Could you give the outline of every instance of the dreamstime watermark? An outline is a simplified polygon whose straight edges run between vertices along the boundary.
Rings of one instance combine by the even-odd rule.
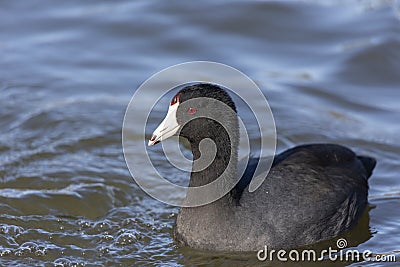
[[[389,262],[395,262],[396,258],[395,255],[374,254],[373,252],[369,250],[359,251],[355,249],[345,249],[347,246],[347,240],[343,238],[339,238],[336,243],[336,248],[330,247],[319,252],[315,250],[311,249],[305,249],[300,251],[295,249],[289,251],[281,249],[282,250],[275,250],[273,249],[269,250],[267,246],[257,252],[257,257],[259,261],[272,261],[276,260],[284,262],[289,261],[297,262],[302,261],[316,262],[329,260],[330,261],[353,262],[366,261]]]
[[[184,125],[175,125],[176,119],[170,116],[175,116],[180,106],[170,104],[171,97],[186,86],[201,83],[213,84],[225,89],[235,101],[241,101],[243,105],[237,105],[238,110],[244,105],[254,119],[256,125],[251,126],[259,132],[259,147],[256,148],[260,158],[267,160],[259,161],[249,185],[249,191],[253,192],[262,184],[272,164],[272,157],[267,157],[275,154],[276,142],[276,131],[272,112],[265,97],[254,81],[235,68],[217,62],[196,61],[179,64],[164,69],[147,79],[135,92],[126,110],[122,131],[122,141],[124,156],[129,170],[136,183],[148,194],[158,200],[171,205],[190,207],[201,206],[212,202],[224,196],[235,186],[236,182],[226,178],[225,171],[216,179],[205,185],[194,187],[182,186],[169,181],[174,172],[161,173],[154,162],[154,157],[164,157],[163,167],[167,161],[172,167],[188,173],[204,170],[213,162],[216,155],[216,146],[213,140],[206,138],[199,143],[201,157],[192,162],[185,157],[180,148],[177,138],[172,138],[154,147],[148,148],[147,143],[158,124],[160,132],[167,131],[163,126],[167,119],[175,126],[170,132],[177,130],[176,136],[179,132],[191,120],[185,121]],[[226,104],[215,99],[218,103],[209,104],[215,112],[195,113],[221,124],[231,139],[232,131],[224,118],[235,116],[232,109],[226,108]],[[241,128],[238,146],[245,156],[243,165],[239,164],[236,178],[242,175],[249,159],[250,147],[250,140],[246,121],[248,117],[239,117],[238,122]],[[168,119],[156,114],[164,114],[168,111]],[[156,144],[160,140],[155,140],[150,144]],[[198,96],[195,101],[202,101]],[[231,152],[235,150],[231,145]]]

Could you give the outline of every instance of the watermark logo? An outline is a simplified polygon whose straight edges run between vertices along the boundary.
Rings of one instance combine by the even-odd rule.
[[[348,244],[346,239],[341,238],[336,241],[336,248],[328,247],[330,248],[318,251],[311,249],[298,250],[294,249],[288,251],[283,249],[279,250],[270,249],[266,246],[262,249],[257,252],[257,257],[259,261],[284,261],[282,262],[291,261],[295,262],[304,261],[314,262],[325,261],[355,262],[364,261],[394,262],[397,260],[396,259],[395,255],[391,255],[375,254],[369,250],[360,251],[355,249],[345,249]]]
[[[158,200],[171,205],[190,207],[201,206],[212,202],[224,196],[234,187],[238,180],[230,181],[224,172],[216,179],[205,185],[188,187],[173,183],[171,177],[183,171],[188,178],[191,172],[203,171],[215,160],[217,147],[213,140],[206,138],[199,143],[200,157],[193,162],[187,158],[179,145],[178,138],[171,135],[179,135],[187,125],[191,124],[190,116],[202,116],[216,122],[224,128],[230,139],[235,132],[225,119],[236,115],[225,103],[214,99],[214,103],[207,104],[210,109],[196,109],[196,104],[186,107],[185,115],[190,117],[179,124],[177,120],[178,112],[181,107],[178,99],[173,98],[184,86],[202,83],[213,84],[225,89],[233,99],[239,111],[239,120],[240,131],[239,144],[239,155],[244,158],[238,166],[236,178],[241,177],[245,170],[250,152],[251,134],[257,132],[258,147],[251,149],[260,153],[256,156],[266,159],[259,162],[249,185],[249,192],[255,191],[263,182],[272,164],[272,157],[267,157],[275,154],[276,144],[276,133],[274,119],[267,100],[254,81],[235,68],[219,63],[213,62],[197,61],[175,65],[160,71],[144,82],[135,92],[126,110],[122,132],[122,141],[124,156],[131,175],[139,186],[148,194]],[[206,99],[199,98],[192,101],[201,101],[205,106]],[[246,109],[247,113],[240,113],[242,107]],[[204,110],[212,110],[215,112],[204,112]],[[231,146],[231,153],[236,149]],[[186,106],[190,101],[184,101]],[[169,140],[163,140],[166,135]],[[155,146],[147,147],[158,143],[163,141]]]
[[[347,240],[343,238],[341,238],[337,240],[336,244],[337,248],[342,249],[347,247]]]

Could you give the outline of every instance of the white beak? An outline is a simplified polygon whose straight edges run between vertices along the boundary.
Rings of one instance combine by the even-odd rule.
[[[177,122],[176,115],[179,104],[180,103],[176,103],[176,104],[170,106],[169,108],[166,116],[159,126],[157,127],[148,143],[148,146],[152,146],[159,142],[164,140],[172,136],[179,131],[179,126],[180,126]]]

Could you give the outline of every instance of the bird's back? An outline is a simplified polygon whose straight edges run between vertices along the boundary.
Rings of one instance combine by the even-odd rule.
[[[367,204],[368,185],[367,180],[376,164],[375,160],[371,158],[358,156],[349,149],[342,146],[331,144],[313,144],[295,147],[275,156],[271,170],[262,185],[254,192],[250,193],[247,188],[241,188],[242,194],[238,197],[238,209],[236,214],[240,214],[243,228],[246,224],[254,230],[247,231],[247,235],[252,235],[251,239],[256,239],[260,243],[254,246],[270,245],[272,247],[292,247],[316,242],[333,237],[353,226],[362,214]],[[253,159],[244,175],[250,175],[254,169],[257,161]],[[242,181],[241,187],[245,181],[250,182],[247,176]]]

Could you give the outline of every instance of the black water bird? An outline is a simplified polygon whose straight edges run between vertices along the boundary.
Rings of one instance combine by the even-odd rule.
[[[216,149],[213,160],[205,169],[191,173],[189,186],[201,186],[210,183],[224,173],[227,183],[233,181],[236,185],[229,192],[219,199],[208,204],[196,207],[182,207],[178,214],[174,231],[174,237],[178,243],[200,249],[226,251],[255,251],[261,249],[266,245],[270,248],[291,248],[310,244],[335,237],[354,226],[367,207],[368,180],[376,163],[375,159],[357,155],[351,150],[343,146],[334,144],[306,144],[289,149],[275,156],[270,171],[261,186],[254,193],[247,190],[259,158],[250,158],[244,174],[239,178],[237,174],[239,127],[235,104],[226,91],[217,85],[201,83],[187,86],[175,95],[171,102],[166,118],[154,132],[148,144],[151,146],[176,134],[186,138],[190,143],[194,162],[201,157],[201,140],[210,139],[214,142]],[[227,105],[232,112],[221,112],[216,102],[221,102]],[[224,125],[214,119],[203,115],[213,113]]]

